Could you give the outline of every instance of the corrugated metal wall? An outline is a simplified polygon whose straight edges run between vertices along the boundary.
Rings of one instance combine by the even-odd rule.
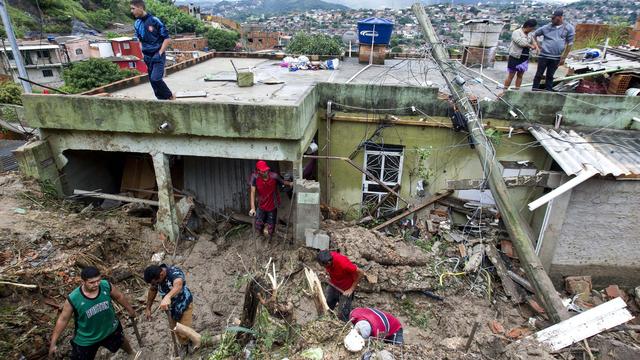
[[[249,210],[249,180],[255,165],[255,160],[198,157],[184,156],[184,189],[196,194],[198,200],[208,205],[211,209],[222,212],[228,209],[245,212]]]

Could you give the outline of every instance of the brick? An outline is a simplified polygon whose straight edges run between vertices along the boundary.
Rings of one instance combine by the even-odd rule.
[[[522,327],[518,327],[510,330],[509,331],[506,335],[508,338],[513,339],[519,339],[531,333],[531,331],[527,328]]]
[[[570,276],[565,278],[565,289],[569,295],[580,295],[579,298],[584,301],[588,301],[591,294],[592,286],[592,281],[591,276]]]
[[[496,320],[491,320],[488,325],[491,331],[495,334],[501,334],[505,332],[505,330],[502,324]]]
[[[512,242],[508,240],[501,240],[500,250],[506,255],[511,258],[516,259],[518,259],[518,255],[513,247]]]
[[[545,314],[545,312],[544,308],[537,303],[533,298],[529,298],[527,301],[533,310],[539,314]]]
[[[618,287],[618,285],[609,285],[605,290],[606,295],[611,299],[618,297],[624,298],[623,299],[623,300],[627,301],[627,296],[625,292]]]

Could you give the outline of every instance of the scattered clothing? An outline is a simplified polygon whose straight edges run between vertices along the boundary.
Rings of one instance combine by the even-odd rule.
[[[68,296],[68,300],[73,309],[75,328],[75,334],[71,342],[82,347],[91,347],[95,345],[100,346],[100,342],[113,334],[117,329],[119,325],[119,321],[115,314],[110,293],[111,293],[111,284],[106,280],[101,280],[99,286],[99,291],[95,298],[88,297],[82,290],[81,286],[72,291]]]
[[[159,266],[166,271],[166,275],[165,280],[158,284],[157,289],[161,296],[163,297],[172,290],[174,281],[179,278],[183,280],[183,286],[180,292],[171,298],[171,303],[170,310],[172,319],[182,323],[181,320],[186,311],[190,308],[193,298],[191,293],[187,286],[185,274],[180,268],[173,266],[168,266],[164,263]]]
[[[374,308],[356,308],[349,314],[349,319],[355,326],[363,337],[364,338],[373,337],[381,339],[394,344],[403,344],[403,337],[402,326],[399,320],[390,314]]]

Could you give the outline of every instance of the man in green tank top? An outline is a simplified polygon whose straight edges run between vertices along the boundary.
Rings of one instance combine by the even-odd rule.
[[[94,267],[85,267],[81,273],[82,285],[71,292],[67,298],[53,331],[49,351],[50,358],[57,352],[56,342],[66,327],[73,314],[75,325],[75,333],[71,342],[72,350],[71,359],[78,360],[94,359],[98,350],[102,346],[114,353],[121,348],[129,354],[133,355],[133,350],[124,335],[122,326],[116,316],[112,302],[112,298],[125,308],[131,318],[135,318],[135,311],[122,293],[106,280],[102,279],[99,270]]]

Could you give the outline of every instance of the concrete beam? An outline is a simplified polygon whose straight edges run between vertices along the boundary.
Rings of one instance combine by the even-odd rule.
[[[39,140],[25,144],[13,151],[17,161],[21,173],[29,177],[31,177],[40,181],[41,186],[50,186],[52,190],[56,192],[58,196],[63,196],[63,191],[60,174],[54,158],[52,150],[49,143],[45,140]],[[42,189],[47,191],[51,189]]]
[[[169,161],[169,157],[165,154],[159,152],[151,153],[152,156],[158,189],[158,208],[156,224],[156,230],[164,234],[171,242],[177,242],[179,235],[179,227],[174,198],[173,193],[173,188],[170,171]]]
[[[302,138],[316,109],[313,93],[310,89],[299,102],[288,105],[260,105],[253,103],[229,103],[186,101],[163,102],[154,100],[107,98],[84,96],[28,94],[23,96],[26,117],[29,121],[29,125],[36,128],[147,134],[188,135],[229,138],[298,140]],[[161,131],[160,126],[165,123],[169,126]]]
[[[254,139],[250,141],[239,141],[235,139],[157,135],[149,135],[117,133],[47,130],[42,134],[49,139],[55,158],[56,162],[61,169],[66,165],[67,160],[62,153],[66,150],[83,150],[146,153],[159,152],[174,155],[268,160],[275,161],[295,161],[299,159],[302,151],[300,141]]]
[[[534,187],[557,188],[560,184],[560,180],[564,174],[560,172],[540,171],[534,176],[524,176],[502,177],[508,187]],[[486,182],[482,179],[463,179],[459,180],[447,180],[447,189],[455,190],[482,189],[488,188]]]

